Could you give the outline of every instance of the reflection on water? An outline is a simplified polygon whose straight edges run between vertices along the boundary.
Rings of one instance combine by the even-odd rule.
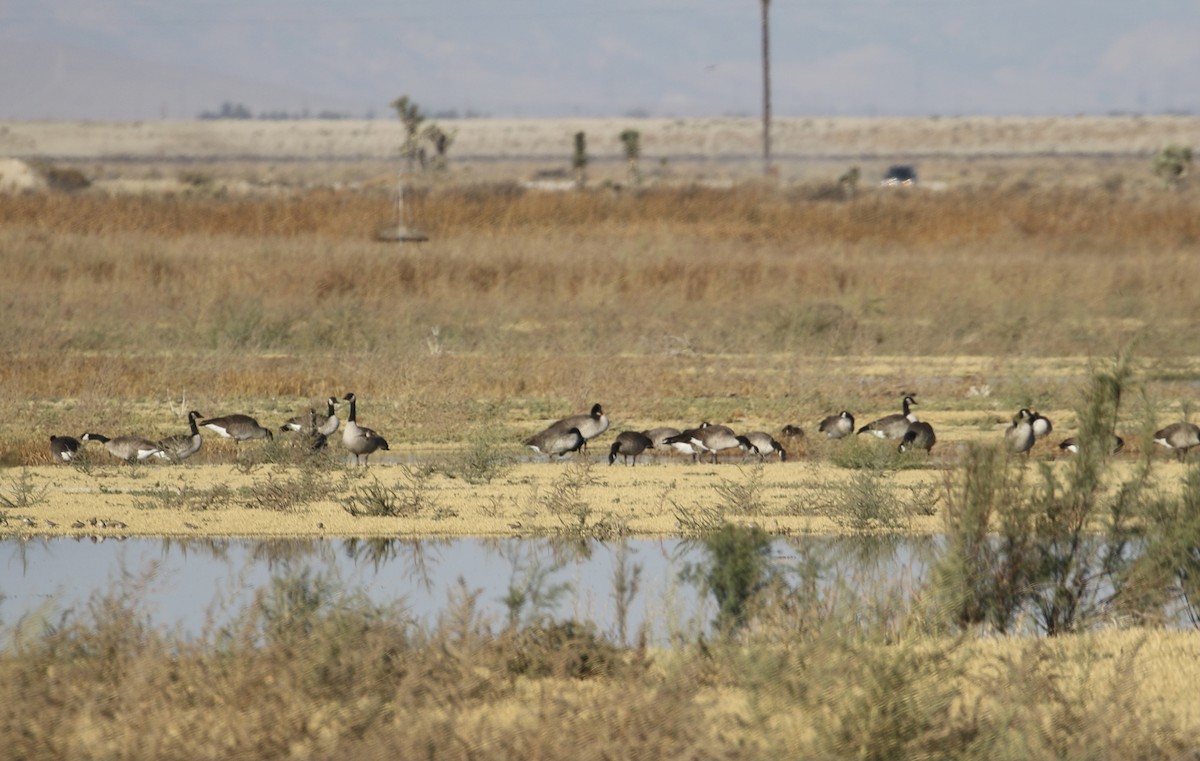
[[[63,612],[80,608],[93,595],[136,585],[141,605],[154,623],[195,635],[243,610],[272,578],[295,573],[321,573],[350,593],[361,592],[378,604],[399,603],[418,619],[432,623],[458,589],[477,593],[480,606],[499,624],[524,622],[543,615],[593,621],[601,631],[622,642],[645,623],[651,641],[664,642],[673,635],[701,630],[713,618],[712,602],[680,578],[682,570],[704,559],[702,544],[684,539],[627,539],[616,542],[520,538],[414,539],[367,538],[272,540],[162,538],[95,542],[89,539],[10,539],[0,542],[5,571],[0,582],[0,623],[9,626],[26,616],[57,620]],[[906,608],[909,594],[923,581],[938,540],[926,537],[806,537],[773,540],[771,561],[797,584],[813,589],[839,587],[861,598],[862,610]]]

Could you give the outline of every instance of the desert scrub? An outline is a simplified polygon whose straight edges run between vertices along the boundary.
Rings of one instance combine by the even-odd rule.
[[[1002,446],[970,446],[962,467],[949,478],[946,499],[946,548],[933,569],[934,589],[951,624],[963,629],[981,625],[1002,633],[1029,627],[1055,636],[1092,626],[1123,609],[1126,614],[1161,615],[1162,596],[1144,594],[1146,588],[1133,582],[1152,567],[1167,568],[1181,555],[1146,546],[1141,537],[1148,520],[1187,542],[1200,539],[1195,522],[1182,518],[1184,511],[1164,508],[1178,498],[1152,499],[1147,485],[1152,463],[1148,451],[1126,479],[1110,487],[1111,441],[1122,401],[1134,387],[1130,357],[1123,353],[1106,368],[1096,369],[1077,406],[1081,447],[1062,474],[1041,463],[1034,474]],[[1175,564],[1175,573],[1186,570]]]
[[[486,429],[476,429],[468,435],[468,440],[464,448],[454,454],[441,458],[436,467],[449,478],[460,478],[472,485],[488,484],[510,472],[515,464],[507,443]]]
[[[48,485],[44,484],[38,485],[35,479],[27,468],[21,468],[18,475],[9,479],[0,491],[0,507],[12,509],[26,509],[45,501]]]
[[[301,468],[293,474],[291,469],[275,466],[274,470],[268,473],[265,479],[256,479],[253,484],[239,490],[239,500],[245,507],[282,512],[296,512],[308,504],[326,499],[341,490],[341,484],[324,473],[310,468]]]
[[[538,509],[555,516],[560,525],[559,533],[566,536],[593,538],[609,538],[627,533],[626,521],[611,511],[597,508],[585,492],[600,481],[593,469],[593,462],[588,459],[574,459],[561,468],[560,473],[544,491],[536,484],[533,489],[531,499]]]
[[[169,482],[156,481],[153,485],[130,492],[135,498],[134,507],[145,510],[156,509],[194,511],[203,511],[220,509],[236,504],[235,493],[227,484],[216,484],[210,487],[199,487],[180,477],[177,485]]]
[[[425,512],[436,513],[438,509],[436,490],[431,482],[434,472],[432,468],[400,464],[401,479],[389,487],[372,474],[369,481],[361,478],[362,483],[354,484],[349,495],[342,500],[343,508],[354,517],[369,516],[398,517],[411,516]]]
[[[738,465],[738,470],[741,477],[737,479],[723,479],[715,486],[715,490],[720,499],[717,509],[724,515],[759,516],[765,508],[765,501],[763,495],[764,464],[757,463],[747,468]]]

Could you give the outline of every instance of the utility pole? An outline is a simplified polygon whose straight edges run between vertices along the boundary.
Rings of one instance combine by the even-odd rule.
[[[770,72],[769,49],[769,24],[768,13],[770,0],[761,0],[762,12],[761,24],[762,28],[762,56],[763,78],[763,174],[770,177],[771,171],[771,150],[770,129],[771,107]]]

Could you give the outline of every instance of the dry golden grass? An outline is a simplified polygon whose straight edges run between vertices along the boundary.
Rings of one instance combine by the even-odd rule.
[[[1131,195],[1062,189],[961,193],[866,193],[851,201],[812,201],[797,190],[666,188],[624,194],[523,192],[509,185],[429,189],[412,202],[431,243],[402,248],[370,239],[392,212],[387,193],[318,192],[277,198],[135,197],[36,195],[0,198],[0,243],[6,252],[6,276],[0,284],[0,313],[10,329],[0,335],[0,393],[8,411],[0,430],[8,463],[43,463],[48,433],[181,430],[186,406],[213,415],[241,411],[287,418],[331,394],[360,393],[365,417],[401,444],[461,444],[494,420],[514,443],[548,420],[603,400],[619,425],[691,425],[706,418],[774,431],[787,422],[808,424],[843,407],[862,415],[891,410],[901,393],[917,391],[926,419],[955,426],[938,414],[967,413],[963,431],[994,429],[1023,404],[1064,415],[1089,362],[1133,343],[1155,403],[1173,407],[1194,375],[1196,302],[1188,296],[1197,277],[1200,223],[1194,194]]]

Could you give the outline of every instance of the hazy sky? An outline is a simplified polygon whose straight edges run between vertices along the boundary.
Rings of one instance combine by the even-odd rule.
[[[452,110],[497,116],[698,115],[758,114],[761,107],[760,0],[344,0],[0,0],[0,118],[190,118],[229,99],[255,111],[310,109],[387,115],[389,100],[407,93],[429,112]],[[771,0],[773,106],[777,115],[953,115],[1200,111],[1200,1],[1186,0]]]

